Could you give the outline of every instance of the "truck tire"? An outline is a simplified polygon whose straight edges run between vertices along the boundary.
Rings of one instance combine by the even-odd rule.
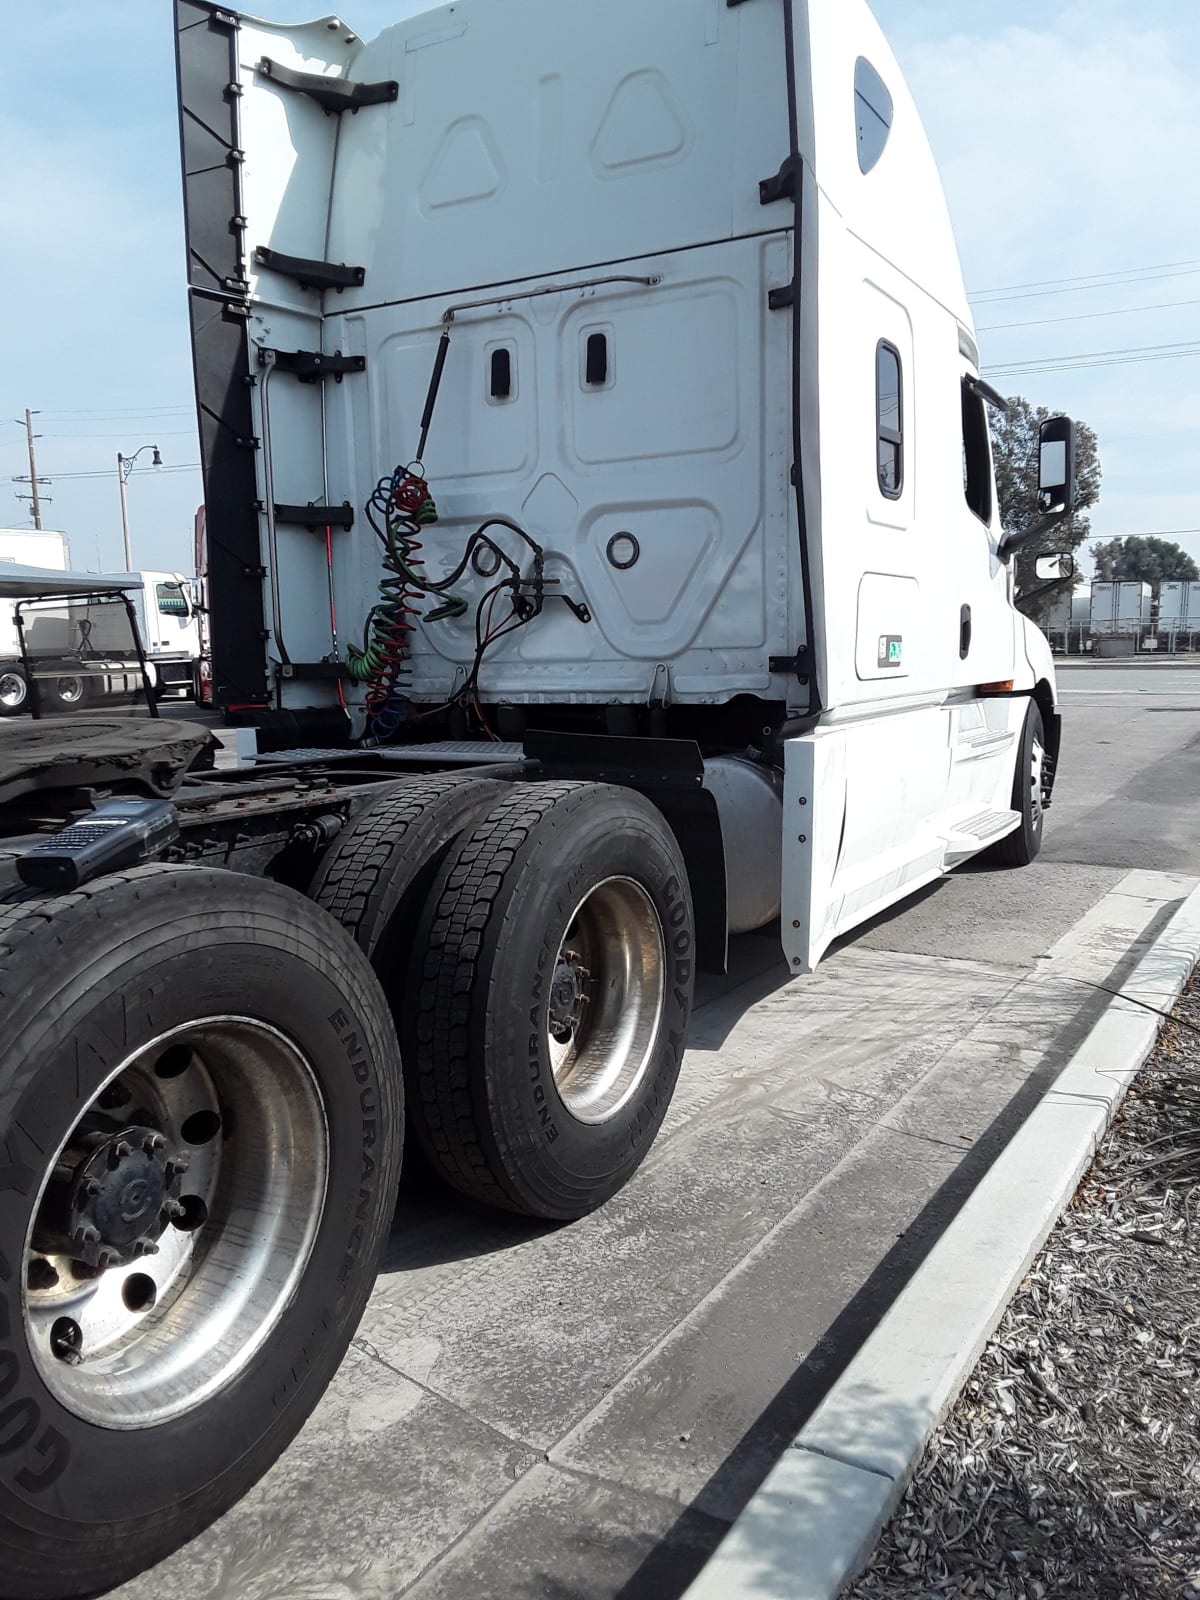
[[[632,790],[580,783],[519,785],[478,823],[446,861],[422,917],[403,1030],[410,1114],[425,1153],[440,1175],[468,1196],[508,1210],[559,1221],[579,1218],[605,1202],[629,1180],[650,1149],[672,1098],[683,1054],[694,983],[694,917],[686,870],[672,831],[656,808]]]
[[[422,776],[390,787],[335,842],[324,855],[309,891],[314,901],[338,920],[372,962],[395,1011],[403,1003],[404,983],[416,922],[447,851],[456,840],[500,799],[509,786],[501,780],[472,774]]]
[[[88,700],[88,687],[86,679],[82,675],[70,673],[63,673],[50,676],[37,675],[37,692],[41,711],[45,714],[63,715],[81,711]]]
[[[192,1538],[237,1500],[286,1449],[333,1376],[364,1307],[394,1200],[402,1112],[396,1036],[379,986],[355,945],[306,898],[268,882],[201,868],[147,867],[101,880],[76,893],[0,911],[0,1009],[6,1020],[0,1067],[0,1595],[6,1600],[60,1600],[120,1584]]]
[[[992,847],[991,858],[996,864],[1012,867],[1023,867],[1032,863],[1041,851],[1045,815],[1043,789],[1046,758],[1045,728],[1041,710],[1035,701],[1030,700],[1022,731],[1014,780],[1012,808],[1021,814],[1021,826]]]
[[[11,666],[0,667],[0,716],[12,716],[28,710],[28,686],[24,672],[19,667]]]

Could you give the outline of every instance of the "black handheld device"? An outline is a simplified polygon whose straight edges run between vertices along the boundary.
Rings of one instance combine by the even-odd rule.
[[[135,798],[109,802],[37,845],[17,861],[17,874],[26,887],[69,892],[98,875],[141,864],[153,858],[180,833],[175,807],[168,801]]]

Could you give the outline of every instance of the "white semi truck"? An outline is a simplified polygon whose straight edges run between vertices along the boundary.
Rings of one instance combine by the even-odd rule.
[[[131,669],[140,684],[140,669],[125,615],[105,606],[92,616],[84,602],[77,599],[29,615],[29,634],[43,707],[53,714],[103,705],[126,692]],[[144,571],[133,573],[87,575],[95,588],[118,590],[128,596],[156,695],[186,698],[196,695],[200,649],[197,606],[190,581],[181,573]],[[12,606],[0,598],[0,718],[31,711],[28,662],[21,657],[20,639]],[[54,592],[57,572],[66,570],[64,543],[62,563],[43,570],[40,563],[20,567],[0,563],[0,597],[7,572],[44,570],[46,593]]]
[[[791,970],[808,973],[839,934],[982,851],[1018,867],[1038,853],[1060,740],[1048,642],[1009,602],[1013,542],[1000,527],[978,350],[938,172],[898,66],[862,0],[458,0],[401,21],[369,44],[335,17],[293,28],[262,24],[204,0],[176,0],[192,322],[204,461],[214,698],[277,749],[251,771],[207,771],[204,729],[150,719],[1,740],[0,930],[0,1594],[54,1600],[120,1582],[191,1537],[243,1493],[292,1439],[335,1371],[362,1310],[391,1212],[405,1124],[441,1177],[474,1199],[560,1222],[583,1216],[628,1182],[655,1140],[679,1073],[697,967],[722,968],[730,935],[776,923]],[[1049,524],[1073,505],[1073,425],[1060,418],[1043,430],[1041,503]]]

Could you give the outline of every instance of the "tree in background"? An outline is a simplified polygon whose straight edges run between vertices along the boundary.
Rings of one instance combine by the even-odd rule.
[[[991,409],[992,435],[1001,523],[1005,533],[1018,533],[1037,525],[1043,518],[1038,506],[1040,425],[1053,414],[1044,407],[1033,407],[1024,397],[1010,397],[1008,413]],[[1015,557],[1016,597],[1041,587],[1035,569],[1038,556],[1063,551],[1077,552],[1091,534],[1091,523],[1085,513],[1098,501],[1103,480],[1096,433],[1081,421],[1077,423],[1076,508],[1073,516],[1056,524],[1048,533],[1031,541]],[[1050,595],[1032,613],[1041,614],[1054,602]]]
[[[1178,544],[1154,537],[1131,536],[1123,539],[1117,538],[1092,545],[1090,553],[1096,564],[1098,578],[1105,581],[1131,581],[1148,583],[1154,586],[1171,581],[1200,582],[1200,566]]]

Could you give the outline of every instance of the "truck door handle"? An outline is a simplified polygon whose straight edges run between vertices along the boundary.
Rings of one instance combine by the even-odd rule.
[[[960,659],[966,660],[970,651],[972,639],[972,613],[970,605],[964,605],[961,610],[960,619]]]

